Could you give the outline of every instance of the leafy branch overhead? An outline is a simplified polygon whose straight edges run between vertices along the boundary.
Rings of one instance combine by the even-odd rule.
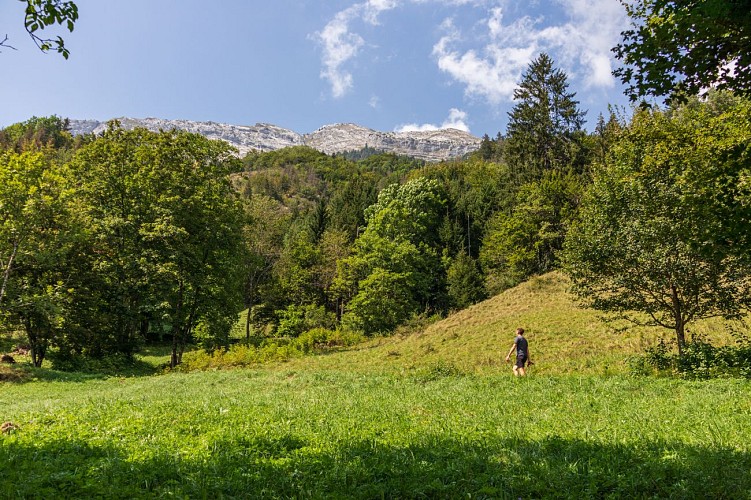
[[[77,5],[73,1],[65,0],[20,0],[26,3],[24,26],[27,32],[39,49],[44,52],[53,50],[59,53],[67,60],[70,53],[61,36],[45,38],[41,33],[45,29],[56,24],[65,27],[69,32],[73,32],[75,24],[79,16]],[[0,42],[0,47],[15,48],[8,44],[7,34]]]
[[[73,1],[52,0],[25,0],[27,4],[24,26],[26,30],[40,49],[45,52],[54,49],[65,58],[69,58],[69,51],[65,46],[64,41],[59,35],[55,38],[43,38],[36,33],[55,24],[65,26],[71,33],[74,29],[74,24],[79,17],[77,5]]]
[[[631,29],[622,32],[623,41],[613,49],[616,56],[624,65],[613,72],[628,86],[626,92],[632,101],[649,96],[683,100],[685,95],[696,95],[710,87],[733,90],[738,95],[751,95],[751,3],[747,0],[621,0],[632,22]]]

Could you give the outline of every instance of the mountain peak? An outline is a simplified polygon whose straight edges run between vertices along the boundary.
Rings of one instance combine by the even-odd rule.
[[[481,139],[456,129],[442,129],[430,131],[406,132],[380,132],[352,123],[343,123],[324,125],[313,132],[305,135],[268,123],[257,123],[253,125],[237,125],[217,123],[212,121],[202,122],[186,120],[169,120],[151,117],[142,119],[122,117],[117,119],[125,130],[140,127],[155,131],[176,129],[201,134],[208,138],[223,140],[238,149],[240,156],[252,151],[271,151],[292,146],[306,145],[328,154],[359,150],[367,146],[375,149],[430,161],[439,161],[460,157],[479,148]],[[69,120],[72,134],[102,133],[106,128],[106,123],[93,120]]]

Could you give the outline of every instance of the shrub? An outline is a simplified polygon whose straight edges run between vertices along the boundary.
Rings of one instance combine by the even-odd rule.
[[[705,337],[698,335],[693,336],[685,345],[681,356],[671,350],[661,337],[656,345],[647,349],[645,355],[632,358],[629,362],[632,373],[640,375],[647,375],[654,372],[661,373],[667,373],[690,379],[705,379],[723,376],[738,376],[751,378],[751,343],[746,335],[731,332],[736,338],[736,346],[715,346],[708,342]]]
[[[463,375],[460,369],[451,363],[444,361],[437,361],[439,362],[423,367],[417,369],[413,375],[414,379],[419,382],[424,383],[450,377],[458,377]]]
[[[239,367],[244,367],[273,362],[281,362],[300,357],[311,353],[333,348],[351,346],[364,340],[362,334],[345,330],[330,330],[323,328],[315,328],[302,333],[296,338],[272,338],[266,339],[257,346],[245,343],[236,344],[225,350],[219,349],[211,352],[205,351],[186,353],[183,358],[183,363],[176,368],[180,371],[202,371],[206,370]]]

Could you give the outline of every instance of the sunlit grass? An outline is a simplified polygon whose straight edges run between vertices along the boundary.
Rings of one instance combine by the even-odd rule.
[[[674,334],[669,330],[657,327],[638,327],[624,323],[616,325],[605,323],[598,312],[579,307],[567,290],[568,282],[561,273],[551,273],[532,280],[429,326],[423,331],[404,336],[378,338],[343,353],[292,360],[289,365],[301,369],[337,369],[379,372],[407,371],[440,363],[449,364],[466,373],[491,374],[510,369],[503,361],[513,342],[516,328],[523,327],[529,340],[532,357],[535,363],[529,372],[539,375],[583,374],[604,375],[625,374],[629,372],[628,359],[640,355],[660,337],[672,342]],[[720,320],[707,320],[692,325],[688,332],[703,335],[721,344],[732,343],[733,339],[727,333],[727,324]],[[625,331],[615,327],[629,326]]]
[[[537,498],[542,497],[666,497],[743,498],[751,495],[751,413],[749,384],[738,379],[701,382],[619,377],[542,376],[518,380],[507,376],[436,376],[356,374],[335,371],[239,370],[133,378],[6,385],[0,393],[2,419],[13,422],[18,429],[0,436],[0,462],[6,465],[0,480],[0,497],[87,497],[132,498],[157,496],[362,498],[447,497]]]
[[[751,498],[751,382],[737,378],[699,382],[629,375],[627,360],[670,332],[650,327],[613,332],[591,311],[576,307],[566,290],[565,277],[551,273],[445,319],[347,349],[244,369],[165,374],[158,368],[169,361],[169,345],[151,347],[138,354],[135,370],[106,373],[65,373],[44,369],[0,367],[0,373],[23,374],[22,381],[0,382],[0,423],[11,422],[13,428],[0,435],[0,498],[148,498],[168,496],[183,498],[482,498],[603,497]],[[526,379],[514,379],[503,361],[517,326],[526,328],[535,365]],[[697,324],[695,330],[719,342],[730,342],[722,320]]]

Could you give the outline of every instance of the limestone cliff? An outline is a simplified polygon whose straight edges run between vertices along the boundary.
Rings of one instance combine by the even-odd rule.
[[[362,149],[367,146],[379,150],[410,156],[428,161],[438,161],[460,157],[479,148],[480,139],[469,134],[455,129],[445,129],[433,131],[409,132],[380,132],[353,124],[338,124],[324,126],[310,134],[303,135],[274,125],[260,123],[250,126],[180,120],[119,118],[122,127],[128,129],[143,127],[153,131],[178,129],[200,134],[211,139],[224,140],[236,148],[242,156],[252,150],[265,152],[298,145],[306,145],[329,154]],[[71,120],[70,125],[72,134],[101,133],[106,129],[106,123],[93,120]]]

